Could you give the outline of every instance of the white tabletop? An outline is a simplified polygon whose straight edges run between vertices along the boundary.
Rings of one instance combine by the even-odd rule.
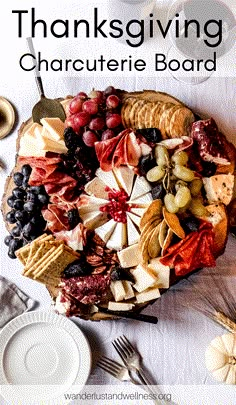
[[[191,302],[192,287],[189,281],[184,281],[173,287],[154,304],[145,309],[144,313],[155,315],[160,319],[157,325],[151,325],[135,321],[108,321],[96,322],[76,320],[90,342],[95,360],[99,351],[111,357],[118,358],[110,342],[124,332],[139,349],[155,383],[165,385],[204,385],[208,387],[212,385],[220,392],[222,385],[214,380],[206,369],[204,359],[205,350],[213,338],[224,333],[224,329],[207,319],[202,315],[183,306],[183,301]],[[180,99],[196,112],[205,117],[213,117],[221,130],[229,140],[235,143],[236,123],[235,115],[236,101],[235,79],[228,77],[218,77],[214,75],[205,82],[195,86],[184,85],[167,74],[165,78],[156,76],[142,77],[135,75],[119,75],[108,78],[93,74],[91,78],[79,73],[77,77],[60,77],[56,75],[45,76],[44,83],[46,94],[51,98],[75,94],[81,91],[88,91],[93,87],[97,89],[103,89],[111,84],[122,89],[130,90],[153,89],[166,92]],[[38,96],[33,74],[26,75],[4,76],[0,82],[0,95],[10,99],[17,112],[18,120],[12,134],[0,141],[0,158],[6,166],[0,173],[0,191],[2,195],[5,180],[13,168],[15,159],[15,142],[20,124],[30,116],[32,107],[36,103]],[[38,301],[40,309],[48,309],[51,303],[50,296],[43,286],[21,275],[22,267],[18,261],[9,259],[7,255],[7,247],[1,242],[0,264],[1,274],[14,282],[26,293]],[[231,275],[232,279],[236,276],[235,263],[236,257],[235,240],[230,236],[225,254],[217,260],[217,265],[213,272],[224,279]],[[88,384],[114,384],[114,379],[97,368],[93,368]],[[189,278],[200,289],[204,287],[211,291],[207,269],[203,269]],[[2,240],[7,233],[2,219],[0,225],[0,233]],[[233,397],[229,397],[226,402],[218,402],[222,404],[233,404]],[[191,398],[191,404],[199,404],[197,398]],[[159,1],[158,4],[160,12],[165,2]],[[142,49],[142,56],[148,48],[148,43]],[[209,396],[207,404],[213,404]],[[235,292],[235,284],[230,288]],[[22,0],[22,6],[26,3]]]

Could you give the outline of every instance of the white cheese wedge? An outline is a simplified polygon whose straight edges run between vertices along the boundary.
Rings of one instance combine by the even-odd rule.
[[[146,209],[147,208],[131,208],[130,212],[140,217],[140,219],[143,215]]]
[[[130,200],[132,200],[136,199],[149,192],[150,192],[151,188],[150,184],[147,181],[142,175],[141,177],[137,177],[130,197]]]
[[[44,142],[43,150],[52,151],[50,152],[59,153],[67,153],[68,149],[67,149],[63,140],[56,142],[58,141],[54,141],[42,135],[42,138]]]
[[[132,283],[131,282],[127,280],[123,280],[122,283],[123,286],[125,291],[125,296],[124,298],[125,300],[133,298],[135,296],[134,291],[132,287]]]
[[[37,138],[33,135],[26,133],[22,136],[21,141],[22,142],[29,143],[38,148],[39,149],[43,149],[45,145],[45,141],[43,140],[41,136]]]
[[[102,225],[95,229],[96,234],[106,243],[112,234],[115,228],[117,223],[112,219],[111,220]]]
[[[157,276],[152,273],[147,266],[140,264],[134,269],[129,270],[133,275],[135,279],[135,284],[132,286],[139,292],[141,292],[153,286],[157,281]]]
[[[129,311],[133,309],[134,305],[135,304],[115,302],[109,301],[108,306],[108,310],[117,311]]]
[[[22,137],[20,142],[20,146],[18,154],[20,155],[18,156],[38,156],[45,157],[46,155],[46,151],[39,148],[38,147],[33,141],[33,143],[29,140],[26,138]]]
[[[85,185],[85,192],[98,198],[107,199],[108,197],[108,193],[109,192],[105,191],[106,186],[104,182],[100,179],[97,177],[96,177]]]
[[[152,287],[154,288],[150,288],[142,292],[136,294],[136,302],[138,303],[142,303],[157,299],[158,298],[160,297],[160,293],[158,288],[156,287]]]
[[[81,215],[81,217],[83,221],[83,225],[86,226],[87,229],[92,230],[93,230],[98,227],[103,225],[106,221],[107,223],[107,217],[106,213],[102,213],[101,211],[93,211],[95,212],[90,212],[83,215]]]
[[[123,248],[123,247],[127,242],[126,228],[126,224],[125,224],[118,222],[117,221],[116,226],[113,232],[109,238],[106,244],[107,248],[111,249],[120,250]]]
[[[206,196],[209,203],[217,202],[221,202],[226,205],[228,205],[232,199],[233,195],[234,183],[234,175],[230,174],[218,174],[220,175],[216,175],[209,177],[211,178],[203,178],[203,182],[206,193]]]
[[[170,267],[168,266],[166,266],[161,263],[160,262],[160,258],[154,258],[156,259],[151,259],[150,263],[148,266],[149,270],[157,277],[157,286],[160,288],[168,289],[170,285]]]
[[[118,168],[114,168],[113,171],[116,177],[118,183],[120,187],[124,189],[128,195],[130,195],[133,187],[133,183],[135,174],[133,170],[126,166],[121,166]]]
[[[64,135],[65,124],[58,118],[42,118],[40,121],[43,126],[48,132],[51,139],[57,141],[61,139],[63,139]]]
[[[141,219],[142,218],[130,212],[127,212],[127,218],[129,217],[135,225],[139,228]]]
[[[121,190],[120,189],[116,180],[115,176],[112,171],[104,172],[100,167],[96,172],[96,176],[103,181],[106,185],[107,186],[112,189],[119,190]]]
[[[117,251],[118,258],[120,262],[121,267],[126,268],[134,267],[138,265],[142,261],[142,257],[138,244],[136,244],[131,246],[130,246],[118,252]]]
[[[42,128],[43,129],[41,125],[37,123],[32,123],[31,125],[24,134],[23,136],[28,135],[30,135],[36,138],[40,136],[42,132]]]
[[[105,206],[108,202],[108,200],[94,197],[95,196],[91,196],[85,195],[84,194],[80,196],[80,198],[79,205],[80,203],[79,211],[80,215],[82,215],[86,213],[94,211],[99,210],[100,207]]]
[[[144,204],[144,207],[149,203],[153,201],[153,199],[151,193],[147,193],[142,196],[135,199],[130,199],[128,203],[134,204],[138,204],[141,208]]]
[[[110,288],[114,298],[116,302],[118,302],[124,300],[126,296],[126,292],[122,282],[121,280],[116,280],[118,281],[111,281]]]
[[[140,238],[140,234],[139,232],[132,221],[127,214],[127,227],[128,245],[130,246],[137,243],[138,242]]]

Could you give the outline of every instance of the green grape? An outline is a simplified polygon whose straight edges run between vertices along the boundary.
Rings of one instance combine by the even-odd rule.
[[[175,203],[177,207],[182,208],[186,206],[191,200],[191,194],[189,189],[187,188],[189,187],[180,187],[177,192],[175,196]]]
[[[187,182],[185,182],[181,180],[177,180],[177,182],[175,184],[175,190],[177,191],[182,187],[186,187],[187,186]]]
[[[194,197],[198,196],[201,190],[203,183],[201,179],[199,178],[197,179],[195,179],[191,182],[190,187],[190,191],[193,197],[194,195]]]
[[[148,181],[153,182],[160,180],[164,177],[165,173],[165,171],[163,167],[159,166],[155,166],[155,167],[148,171],[146,176]]]
[[[191,201],[189,208],[190,211],[193,215],[201,217],[209,215],[208,214],[208,212],[206,208],[202,203],[202,200],[199,198],[193,198]]]
[[[173,170],[173,174],[180,179],[187,182],[191,182],[194,178],[194,172],[186,167],[185,167],[181,165],[177,165],[177,163]]]
[[[188,160],[188,155],[187,153],[183,151],[181,151],[177,152],[179,151],[175,152],[171,159],[171,161],[175,164],[185,166],[187,164]]]
[[[155,149],[155,153],[156,161],[157,165],[162,166],[167,166],[169,162],[169,155],[168,151],[166,147],[162,145],[157,145]]]
[[[179,209],[175,202],[175,196],[173,194],[169,193],[165,195],[164,199],[164,203],[167,210],[168,211],[171,213],[177,213]]]

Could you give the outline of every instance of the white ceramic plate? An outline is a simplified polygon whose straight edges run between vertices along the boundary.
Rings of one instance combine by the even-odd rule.
[[[76,324],[65,317],[49,311],[45,312],[37,311],[25,313],[9,322],[3,329],[0,334],[0,376],[1,394],[11,403],[21,399],[26,403],[29,403],[36,399],[43,401],[48,401],[54,398],[58,398],[70,389],[74,385],[76,385],[76,392],[84,386],[90,373],[91,363],[91,355],[88,343],[84,335]]]

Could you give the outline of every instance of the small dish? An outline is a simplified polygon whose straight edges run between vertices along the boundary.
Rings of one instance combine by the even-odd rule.
[[[74,386],[76,385],[76,392],[82,389],[86,382],[90,372],[91,364],[91,355],[89,346],[86,338],[77,325],[65,317],[50,311],[35,311],[23,314],[9,322],[3,329],[0,334],[0,378],[1,392],[2,396],[12,403],[22,400],[25,403],[30,403],[36,398],[41,401],[47,403],[53,400],[63,398],[65,402],[64,394]]]
[[[15,122],[15,112],[13,107],[9,101],[3,97],[0,97],[0,139],[3,138],[10,133],[12,129]]]

